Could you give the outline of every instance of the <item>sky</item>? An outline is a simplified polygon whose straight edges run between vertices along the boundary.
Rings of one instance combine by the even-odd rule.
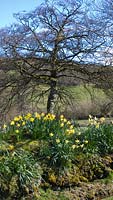
[[[28,11],[28,12],[34,9],[44,1],[45,0],[0,0],[0,28],[7,26],[10,26],[14,21],[15,23],[15,20],[13,16],[13,13],[17,13],[23,11]]]

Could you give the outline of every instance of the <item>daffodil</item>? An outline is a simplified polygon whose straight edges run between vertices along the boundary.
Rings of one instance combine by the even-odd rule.
[[[71,125],[71,122],[69,121],[67,121],[67,125]]]
[[[30,120],[30,122],[34,122],[35,119],[32,117],[28,120]]]
[[[20,124],[18,122],[17,127],[20,127]]]
[[[25,117],[26,120],[30,119],[32,115],[31,113],[27,113],[27,115]]]
[[[75,127],[72,125],[71,124],[70,129],[73,129]]]
[[[15,125],[15,123],[16,122],[12,121],[10,123],[11,126]]]
[[[68,144],[69,142],[69,140],[65,140],[65,143]]]
[[[61,122],[60,127],[63,127],[64,125],[64,123],[62,123]]]
[[[3,129],[6,129],[7,127],[7,125],[5,123],[3,126]]]
[[[52,133],[50,133],[49,136],[52,137],[55,135]]]
[[[75,143],[73,146],[72,144],[72,149],[75,149],[76,147]]]
[[[67,119],[65,117],[63,121],[66,122],[67,122]]]
[[[84,143],[87,144],[88,142],[88,140],[85,140]]]
[[[75,130],[74,129],[70,129],[69,132],[69,134],[74,134],[75,132]]]
[[[42,118],[41,117],[39,113],[35,112],[35,117],[38,119]]]
[[[77,139],[74,141],[77,143],[81,142]]]
[[[20,115],[18,116],[19,120],[22,120],[24,118]]]
[[[56,143],[60,143],[60,139],[56,139]]]
[[[13,145],[9,145],[9,148],[7,149],[12,150],[14,149],[14,146]]]
[[[105,122],[105,118],[103,117],[102,117],[98,120],[102,123]]]
[[[17,129],[16,128],[15,133],[19,133],[19,130]]]
[[[93,116],[89,115],[89,119],[92,119],[92,117]]]
[[[99,123],[97,123],[95,124],[96,128],[99,128]]]
[[[14,121],[19,121],[19,117],[14,117]]]
[[[22,123],[22,127],[23,126],[26,124],[24,120]]]
[[[45,113],[41,113],[41,117],[44,117],[45,115]]]
[[[75,132],[75,130],[73,129],[67,129],[66,132],[68,135],[76,133]]]
[[[60,119],[64,119],[64,115],[60,115]]]

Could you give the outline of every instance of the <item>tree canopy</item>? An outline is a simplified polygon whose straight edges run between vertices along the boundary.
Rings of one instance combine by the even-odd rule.
[[[71,80],[83,81],[88,81],[89,77],[93,74],[93,70],[89,70],[89,64],[93,66],[95,64],[102,63],[102,53],[108,39],[106,36],[106,28],[107,20],[105,16],[100,13],[102,9],[98,10],[94,1],[68,0],[57,1],[53,0],[54,1],[46,1],[34,10],[28,13],[24,12],[18,13],[14,15],[18,22],[0,30],[0,41],[1,63],[0,68],[1,72],[0,91],[1,96],[6,96],[1,107],[5,109],[7,104],[8,105],[16,100],[29,97],[29,98],[37,100],[37,98],[46,94],[48,95],[47,106],[47,112],[54,113],[56,104],[58,100],[67,99],[66,93],[64,85],[64,80],[66,80],[66,84],[69,85]],[[104,22],[103,18],[104,16],[106,20]],[[46,87],[41,87],[42,84]]]

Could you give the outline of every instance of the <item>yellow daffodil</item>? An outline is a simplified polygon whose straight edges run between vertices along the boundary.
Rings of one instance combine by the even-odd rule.
[[[76,147],[75,143],[73,146],[72,144],[72,149],[75,149]]]
[[[30,119],[32,116],[32,114],[31,113],[27,113],[27,115],[25,117],[26,120]]]
[[[50,137],[54,137],[52,136],[55,134],[51,133],[49,135]]]
[[[67,121],[67,125],[71,125],[71,122],[69,121]]]
[[[74,134],[75,132],[74,128],[73,130],[72,128],[70,131],[70,134]]]
[[[19,121],[19,117],[14,117],[14,121]]]
[[[99,128],[99,125],[101,124],[97,123],[95,124],[96,128]]]
[[[11,126],[15,125],[15,123],[16,122],[12,121],[10,123]]]
[[[63,123],[67,122],[67,120],[65,117],[63,121],[65,122]]]
[[[18,116],[19,120],[22,120],[24,118],[20,115]]]
[[[105,118],[103,117],[102,117],[98,120],[102,123],[105,122]]]
[[[42,118],[41,117],[39,113],[35,112],[35,117],[38,119]]]
[[[22,127],[23,126],[26,124],[24,120],[22,123]]]
[[[87,144],[88,142],[88,140],[85,140],[84,143]]]
[[[51,114],[51,120],[54,120],[56,116],[53,114]]]
[[[73,129],[68,129],[67,128],[66,133],[70,135],[70,134],[74,134],[75,132],[75,130]]]
[[[77,139],[74,141],[77,143],[81,142]]]
[[[60,143],[60,139],[56,139],[56,143]]]
[[[16,128],[15,133],[19,133],[19,130],[17,129]]]
[[[64,125],[64,123],[62,123],[61,122],[60,127],[63,127]]]
[[[70,129],[73,129],[75,127],[72,125],[71,124]]]
[[[65,143],[68,144],[69,142],[69,140],[65,140]]]
[[[7,125],[5,123],[3,126],[3,129],[6,129],[7,127]]]
[[[64,119],[64,115],[60,115],[60,119]]]
[[[34,122],[35,119],[32,117],[28,120],[30,120],[30,122]]]
[[[9,145],[9,148],[7,149],[12,150],[14,149],[14,146],[13,145]]]
[[[44,117],[45,115],[45,113],[41,113],[41,117]]]
[[[20,124],[18,122],[17,127],[20,127]]]

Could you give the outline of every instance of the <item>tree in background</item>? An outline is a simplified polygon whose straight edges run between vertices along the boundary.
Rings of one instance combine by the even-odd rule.
[[[47,104],[47,112],[55,113],[55,107],[59,99],[67,99],[68,96],[65,90],[64,83],[65,82],[67,86],[75,81],[88,81],[90,71],[89,70],[89,64],[96,63],[99,56],[98,51],[102,48],[105,41],[104,34],[106,22],[100,19],[100,15],[94,10],[94,2],[87,3],[87,1],[75,0],[67,0],[57,1],[46,1],[34,10],[28,13],[23,12],[14,15],[17,20],[17,23],[0,30],[0,35],[1,63],[0,68],[1,72],[0,87],[1,101],[3,94],[2,108],[6,109],[6,105],[11,105],[17,98],[20,102],[24,98],[30,98],[35,101],[40,97],[46,94],[48,95]]]

